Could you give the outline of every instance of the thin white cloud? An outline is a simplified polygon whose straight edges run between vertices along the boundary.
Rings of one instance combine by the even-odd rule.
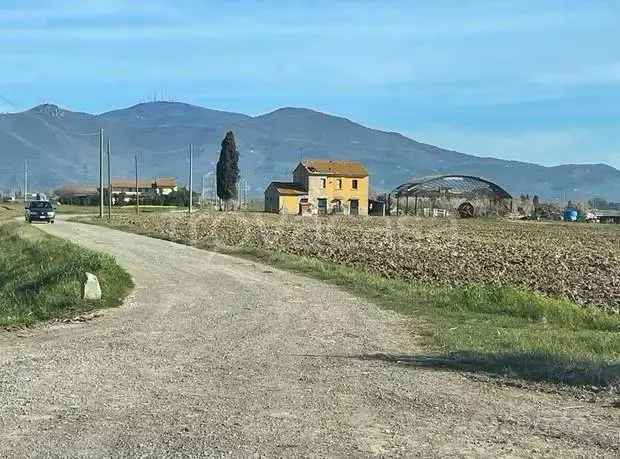
[[[549,31],[569,25],[579,28],[600,27],[613,24],[613,17],[596,10],[575,8],[571,10],[539,10],[534,14],[526,9],[492,7],[485,3],[448,8],[412,5],[408,2],[375,5],[369,9],[356,2],[339,2],[337,8],[308,7],[299,5],[283,7],[277,3],[257,5],[251,2],[230,3],[224,8],[215,8],[212,2],[184,2],[172,3],[149,1],[147,6],[141,2],[115,0],[101,1],[60,1],[47,8],[0,9],[0,30],[8,31],[16,38],[45,39],[50,31],[44,27],[56,22],[71,21],[63,27],[53,26],[54,37],[115,40],[131,38],[142,39],[209,38],[234,33],[235,36],[272,35],[309,35],[359,37],[377,36],[426,39],[519,33],[538,31]],[[121,23],[128,16],[143,17],[143,23],[127,27]],[[163,19],[169,25],[157,26]]]
[[[533,83],[544,85],[561,86],[576,86],[598,84],[620,83],[620,61],[611,64],[595,66],[583,69],[577,69],[571,73],[553,73],[541,75],[532,79]]]

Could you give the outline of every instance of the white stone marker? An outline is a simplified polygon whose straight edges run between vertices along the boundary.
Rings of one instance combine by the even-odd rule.
[[[86,279],[83,285],[82,290],[82,299],[91,300],[101,300],[102,297],[102,293],[99,282],[96,276],[90,273],[86,273]]]

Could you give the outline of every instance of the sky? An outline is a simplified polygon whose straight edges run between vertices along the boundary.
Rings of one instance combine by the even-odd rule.
[[[412,1],[307,1],[105,0],[0,0],[0,111],[22,111],[41,103],[54,103],[68,109],[99,113],[159,98],[256,115],[285,106],[306,107],[341,116],[374,128],[400,132],[417,140],[467,153],[553,165],[563,163],[605,163],[620,169],[620,0],[526,1]]]

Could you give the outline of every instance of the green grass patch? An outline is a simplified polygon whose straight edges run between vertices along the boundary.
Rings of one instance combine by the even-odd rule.
[[[220,252],[261,261],[279,268],[299,273],[337,285],[354,294],[366,298],[383,307],[416,318],[413,332],[423,337],[430,355],[386,356],[387,360],[414,360],[424,356],[423,362],[439,362],[438,366],[472,370],[479,370],[530,380],[579,385],[616,386],[620,384],[620,315],[607,313],[596,308],[586,308],[562,299],[554,299],[517,288],[475,285],[455,288],[429,285],[408,281],[382,278],[353,268],[309,258],[246,248],[218,248]]]
[[[128,273],[118,266],[112,257],[92,251],[47,235],[35,228],[15,222],[0,224],[0,327],[30,325],[38,321],[70,317],[89,310],[105,307],[114,307],[119,305],[134,285]],[[81,299],[81,287],[86,271],[97,275],[101,285],[103,297],[101,301],[86,301]]]

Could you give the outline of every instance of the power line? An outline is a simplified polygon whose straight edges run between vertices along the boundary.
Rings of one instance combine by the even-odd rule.
[[[4,96],[0,95],[0,100],[9,105],[14,109],[17,110],[19,110],[17,106],[9,99]]]
[[[88,133],[76,133],[67,131],[63,131],[66,133],[78,136],[96,136],[100,135],[100,132]],[[100,129],[101,132],[104,129]]]

